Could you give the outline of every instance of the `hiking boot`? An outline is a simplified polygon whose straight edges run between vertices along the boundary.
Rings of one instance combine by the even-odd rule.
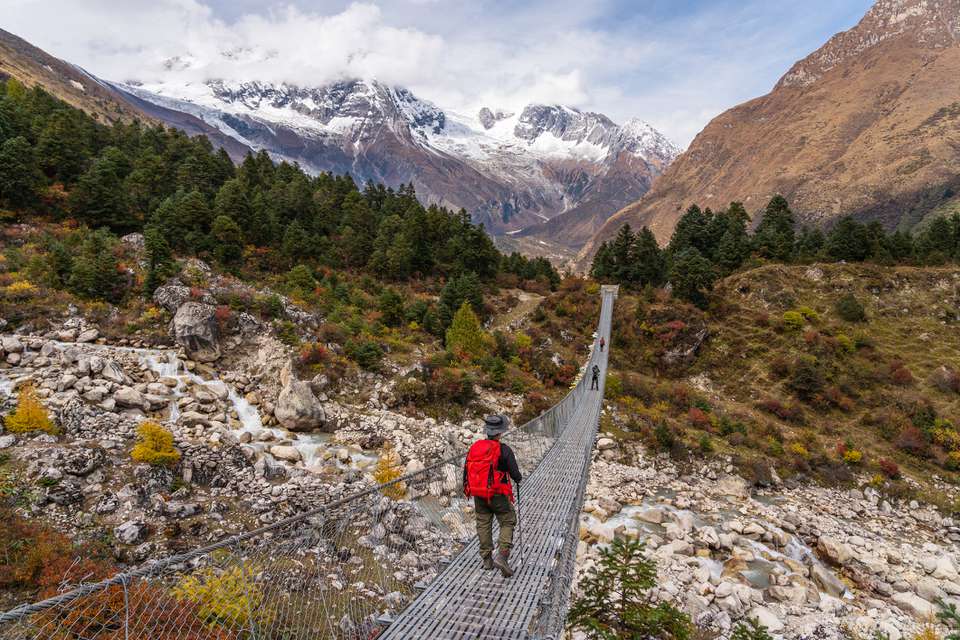
[[[494,556],[492,563],[500,571],[503,577],[510,577],[514,574],[514,570],[510,568],[508,563],[509,557],[509,550],[502,550]]]
[[[488,556],[483,558],[483,562],[482,567],[483,570],[493,570],[495,567],[492,557]]]

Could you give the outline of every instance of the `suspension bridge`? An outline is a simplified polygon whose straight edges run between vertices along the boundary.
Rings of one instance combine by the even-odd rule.
[[[66,587],[47,600],[25,604],[0,615],[0,640],[46,639],[59,640],[291,640],[322,638],[342,640],[559,640],[563,632],[573,577],[581,511],[601,409],[608,352],[598,348],[602,336],[608,345],[616,287],[602,287],[599,323],[590,357],[577,384],[557,405],[502,437],[514,450],[525,476],[518,492],[519,525],[511,562],[517,570],[511,579],[481,568],[470,503],[463,499],[460,478],[466,448],[413,474],[330,501],[312,511],[127,571],[105,580]],[[595,364],[601,369],[599,390],[590,390],[590,371]]]

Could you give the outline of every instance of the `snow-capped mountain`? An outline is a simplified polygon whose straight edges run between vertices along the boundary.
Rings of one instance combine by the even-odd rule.
[[[253,150],[265,150],[278,159],[295,161],[310,172],[350,173],[359,182],[371,180],[393,185],[413,181],[419,196],[426,201],[464,208],[493,233],[541,233],[572,248],[580,246],[616,209],[640,197],[679,152],[663,135],[638,119],[619,126],[604,115],[557,105],[531,104],[518,113],[484,107],[472,115],[445,110],[412,94],[406,89],[373,81],[351,80],[315,87],[255,82],[131,83],[114,85],[139,101],[158,107],[157,118],[170,111],[188,113]],[[544,226],[562,217],[576,224]]]

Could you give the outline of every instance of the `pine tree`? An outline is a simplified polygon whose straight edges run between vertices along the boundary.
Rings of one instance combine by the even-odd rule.
[[[569,628],[583,632],[588,640],[613,640],[621,638],[625,640],[690,640],[693,628],[688,616],[669,604],[656,602],[649,592],[657,586],[657,564],[645,554],[644,544],[639,541],[617,537],[607,548],[601,551],[599,561],[587,571],[580,584],[580,596],[572,605],[568,614]]]
[[[75,124],[70,112],[63,110],[54,113],[46,123],[39,136],[37,143],[37,154],[42,168],[47,175],[66,184],[71,184],[84,172],[89,157],[86,144],[86,138]]]
[[[636,237],[631,253],[631,261],[633,265],[633,276],[632,283],[641,286],[659,286],[663,284],[666,278],[667,266],[666,257],[660,248],[653,234],[645,225]]]
[[[469,302],[478,313],[483,307],[483,297],[479,280],[475,274],[466,273],[449,281],[441,291],[439,302],[439,319],[442,330],[446,329],[451,323],[455,314],[464,302]]]
[[[114,253],[114,239],[106,230],[87,232],[77,257],[74,262],[68,286],[73,292],[82,297],[117,302],[121,296],[120,277],[118,270],[118,262]]]
[[[866,227],[849,216],[842,217],[826,237],[826,252],[834,261],[862,262],[870,255],[871,243]]]
[[[295,220],[288,225],[283,235],[282,250],[283,255],[292,263],[309,259],[312,255],[312,247],[310,237],[299,221]]]
[[[449,328],[446,332],[445,341],[447,350],[453,353],[461,359],[474,360],[478,359],[486,353],[486,348],[484,336],[480,321],[469,302],[465,301],[456,313]]]
[[[952,256],[954,248],[953,230],[949,221],[945,216],[941,215],[933,219],[927,228],[920,233],[916,241],[916,251],[919,257],[927,264],[941,264]]]
[[[782,261],[789,261],[792,257],[795,238],[795,219],[785,198],[777,194],[768,204],[755,233],[754,240],[757,250],[765,257]]]
[[[242,182],[238,177],[225,182],[220,188],[215,198],[214,207],[215,216],[225,216],[237,222],[240,227],[249,230],[252,219],[252,206],[248,197],[247,191]],[[247,236],[252,238],[255,236]]]
[[[151,297],[156,289],[169,277],[173,274],[175,267],[170,247],[159,227],[148,227],[144,233],[145,254],[147,271],[144,286],[144,292],[147,297]]]
[[[712,215],[708,217],[696,204],[690,206],[678,221],[667,248],[671,254],[676,255],[688,248],[694,247],[703,253],[705,248],[707,231],[708,226],[712,220]]]
[[[388,287],[383,290],[378,299],[378,307],[383,323],[388,326],[395,327],[400,325],[404,318],[404,298],[394,289]]]
[[[716,275],[713,266],[697,249],[691,247],[684,250],[674,257],[670,273],[670,281],[675,296],[701,307],[705,307],[707,302],[706,293],[712,290]]]
[[[590,274],[592,278],[598,281],[604,281],[613,277],[615,272],[615,268],[612,251],[608,242],[603,241],[595,254],[591,265]]]
[[[117,232],[126,232],[137,228],[138,223],[130,214],[124,183],[123,173],[125,160],[119,149],[110,148],[80,177],[75,187],[70,194],[70,205],[73,212],[78,218],[93,227],[106,226]]]
[[[624,224],[610,245],[610,251],[613,268],[612,277],[616,283],[625,285],[634,281],[635,277],[633,260],[636,238],[629,224]]]
[[[822,252],[826,243],[825,237],[823,233],[820,229],[816,228],[803,227],[799,236],[796,242],[796,254],[799,259],[808,261],[816,259]]]
[[[211,234],[214,244],[214,256],[222,265],[235,266],[241,262],[243,257],[243,239],[240,227],[233,219],[225,215],[220,215],[215,218],[211,227]]]
[[[19,136],[7,140],[0,144],[0,204],[4,204],[14,207],[24,207],[34,202],[43,177],[39,170],[33,148],[25,137]]]

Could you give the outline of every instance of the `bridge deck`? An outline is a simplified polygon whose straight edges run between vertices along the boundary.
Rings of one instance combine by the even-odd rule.
[[[519,640],[531,638],[544,597],[553,592],[556,581],[570,578],[560,565],[564,546],[578,542],[571,532],[576,530],[583,499],[583,488],[589,469],[592,446],[596,434],[603,394],[603,382],[606,372],[608,349],[600,352],[596,343],[584,375],[589,376],[593,364],[601,368],[601,390],[590,392],[575,410],[561,436],[534,471],[522,484],[519,505],[520,529],[515,536],[511,565],[523,562],[512,578],[503,578],[498,571],[483,571],[475,538],[380,637],[384,640],[466,639],[475,640]],[[605,287],[597,340],[602,335],[609,345],[614,289]]]

